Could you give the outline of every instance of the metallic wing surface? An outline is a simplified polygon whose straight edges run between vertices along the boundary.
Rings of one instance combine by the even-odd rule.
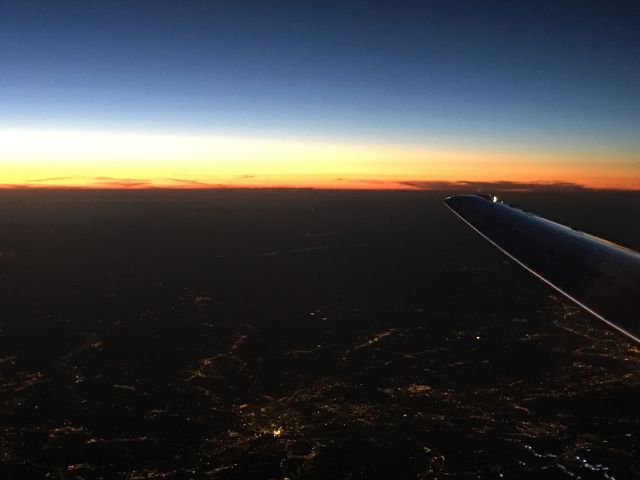
[[[603,239],[567,227],[503,203],[493,196],[459,195],[446,198],[445,203],[455,214],[496,247],[527,270],[585,310],[640,344],[640,254],[636,252]]]

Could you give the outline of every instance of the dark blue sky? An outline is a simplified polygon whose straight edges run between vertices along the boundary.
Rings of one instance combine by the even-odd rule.
[[[27,128],[92,128],[130,130],[225,133],[414,144],[521,145],[527,147],[640,151],[640,2],[494,2],[472,1],[392,2],[323,2],[157,1],[1,1],[0,10],[0,126]]]

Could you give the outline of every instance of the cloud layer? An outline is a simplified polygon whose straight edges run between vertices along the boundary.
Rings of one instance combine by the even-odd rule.
[[[512,192],[517,191],[569,191],[584,190],[588,188],[576,183],[564,181],[544,182],[491,181],[452,181],[430,180],[423,181],[407,181],[397,182],[402,185],[425,190],[437,190],[457,192],[481,192],[508,191]]]
[[[498,181],[477,181],[461,180],[457,181],[439,180],[392,180],[335,178],[334,182],[320,185],[270,182],[258,176],[250,175],[242,175],[216,182],[174,177],[156,178],[122,178],[106,176],[70,176],[33,179],[23,184],[0,184],[0,188],[84,188],[107,189],[139,189],[162,188],[191,189],[250,188],[281,188],[376,189],[433,190],[454,193],[536,192],[564,192],[589,190],[593,188],[578,183],[566,181],[538,182],[524,182],[504,180]]]

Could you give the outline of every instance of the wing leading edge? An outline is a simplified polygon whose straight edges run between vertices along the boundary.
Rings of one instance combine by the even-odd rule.
[[[455,214],[487,240],[520,265],[585,310],[626,336],[640,343],[640,254],[631,250],[518,209],[500,201],[494,196],[458,195],[446,198],[445,203]]]

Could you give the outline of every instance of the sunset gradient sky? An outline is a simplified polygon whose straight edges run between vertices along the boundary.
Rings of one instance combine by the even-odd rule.
[[[478,182],[571,183],[594,187],[640,188],[640,36],[637,31],[640,7],[632,2],[491,2],[459,1],[390,2],[333,2],[159,1],[128,2],[10,1],[0,3],[0,186],[135,188],[155,187],[282,186],[330,188],[413,188],[458,181]]]

